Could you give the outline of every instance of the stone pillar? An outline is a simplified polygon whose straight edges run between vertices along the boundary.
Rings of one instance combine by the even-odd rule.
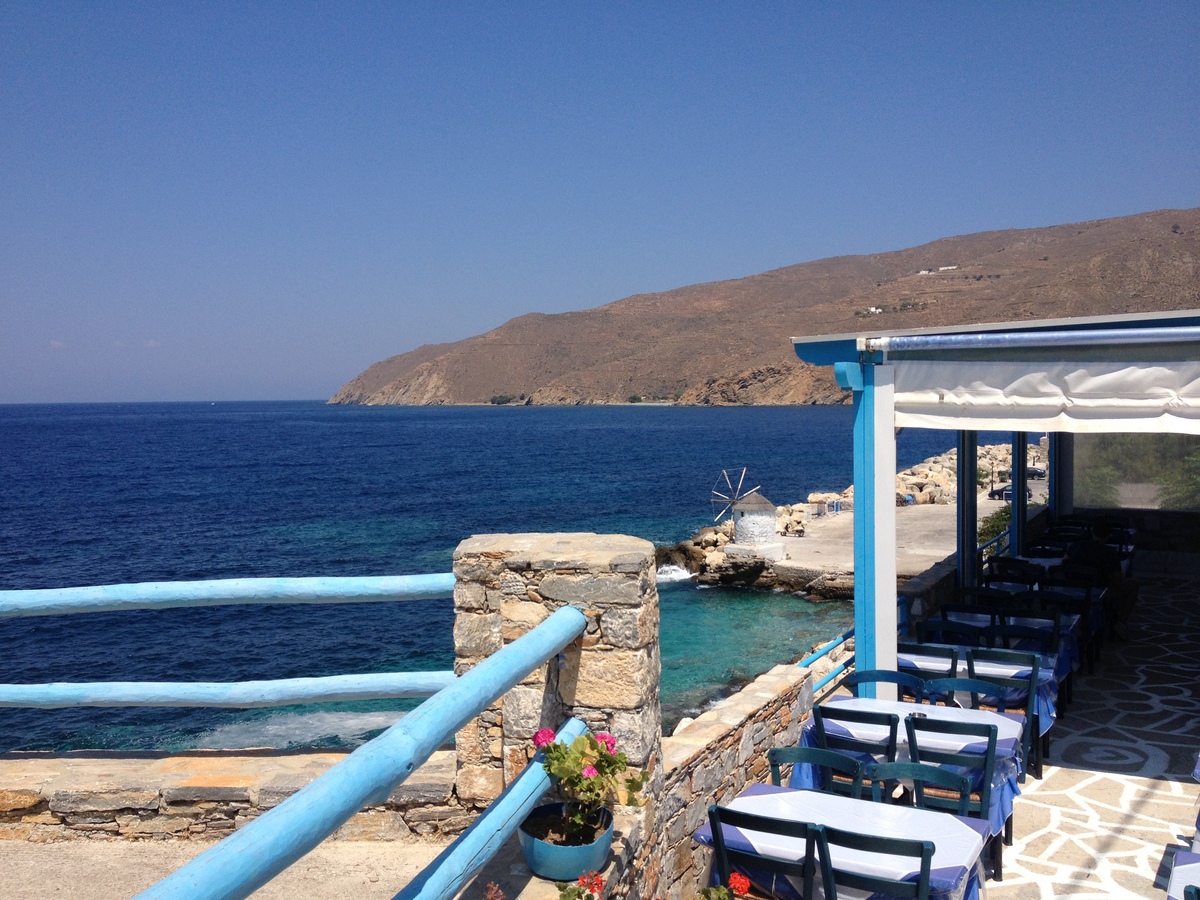
[[[527,632],[561,606],[572,605],[583,611],[589,620],[585,634],[549,664],[535,671],[456,735],[458,765],[456,788],[461,803],[485,806],[522,771],[535,752],[531,737],[542,727],[558,728],[566,717],[578,716],[595,732],[613,733],[633,768],[656,770],[661,751],[659,613],[652,543],[625,535],[567,534],[508,534],[475,536],[462,542],[455,551],[455,670],[458,675]]]

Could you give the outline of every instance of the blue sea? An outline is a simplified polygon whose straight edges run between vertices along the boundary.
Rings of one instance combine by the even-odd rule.
[[[740,470],[776,504],[801,501],[814,490],[841,490],[852,481],[851,411],[848,407],[345,407],[314,402],[39,405],[0,406],[0,590],[150,581],[269,576],[371,575],[449,572],[453,547],[471,534],[528,531],[587,531],[638,535],[660,544],[681,541],[712,521],[710,493],[722,469]],[[379,671],[440,670],[452,666],[452,606],[449,600],[404,603],[169,610],[0,620],[0,654],[9,683],[115,680],[231,681]],[[664,717],[670,724],[780,661],[792,660],[851,624],[851,610],[842,604],[814,604],[790,594],[699,587],[682,581],[661,583]],[[0,710],[0,749],[185,749],[199,747],[352,747],[379,732],[417,701],[375,701],[245,711],[174,709]],[[907,466],[954,446],[951,433],[908,430],[899,438],[899,465]]]

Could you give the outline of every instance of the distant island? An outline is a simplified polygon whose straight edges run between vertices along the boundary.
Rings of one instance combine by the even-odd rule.
[[[661,293],[635,295],[588,311],[520,316],[491,331],[453,343],[426,346],[376,363],[339,390],[329,402],[337,404],[389,405],[517,404],[564,405],[668,402],[686,405],[762,405],[835,404],[849,401],[828,371],[803,364],[793,354],[790,337],[1081,316],[1160,312],[1200,307],[1200,209],[1170,210],[1036,229],[997,231],[947,238],[905,250],[808,262],[734,280],[688,286]]]

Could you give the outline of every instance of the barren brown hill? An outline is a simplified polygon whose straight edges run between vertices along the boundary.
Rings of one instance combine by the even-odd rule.
[[[990,232],[948,238],[902,251],[818,260],[734,280],[695,285],[661,293],[632,296],[595,309],[551,315],[532,312],[486,333],[451,344],[428,345],[374,364],[335,394],[332,403],[414,405],[486,403],[496,395],[509,395],[536,404],[621,403],[633,395],[690,404],[783,404],[843,402],[829,372],[798,362],[788,338],[797,336],[1037,319],[1200,308],[1200,209],[1171,210],[1048,228]]]

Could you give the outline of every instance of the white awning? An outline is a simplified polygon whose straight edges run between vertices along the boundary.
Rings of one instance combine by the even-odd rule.
[[[895,360],[895,414],[896,426],[954,430],[1175,433],[1200,434],[1200,361],[1138,362],[1048,362]]]

